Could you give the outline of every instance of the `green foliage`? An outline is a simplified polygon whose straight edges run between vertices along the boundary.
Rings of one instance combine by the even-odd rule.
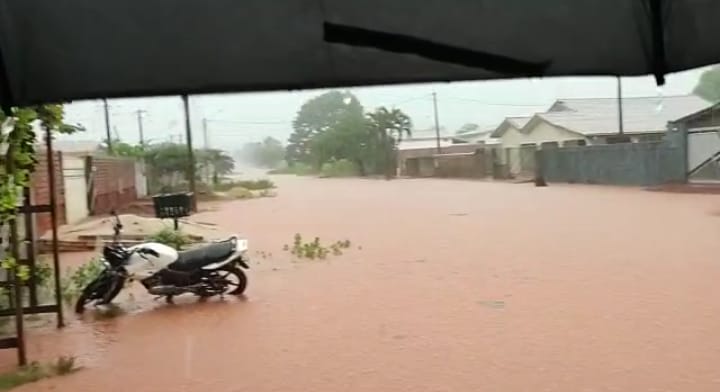
[[[266,137],[262,142],[250,143],[245,144],[242,149],[238,152],[238,157],[243,161],[254,166],[269,168],[276,168],[283,162],[285,155],[285,148],[280,141],[271,137]]]
[[[295,131],[290,138],[286,156],[289,166],[286,170],[271,172],[276,174],[305,172],[304,167],[300,170],[294,168],[301,164],[312,167],[314,172],[319,172],[324,176],[364,175],[385,173],[388,177],[394,174],[396,144],[404,137],[411,135],[412,123],[409,117],[400,110],[381,107],[370,113],[364,115],[360,104],[355,97],[348,93],[333,91],[311,99],[302,106],[293,124]],[[352,165],[353,169],[349,168],[348,162]],[[338,168],[336,162],[341,162]]]
[[[237,199],[251,199],[255,197],[255,195],[252,191],[248,189],[243,187],[238,186],[229,190],[227,193],[230,197]]]
[[[318,237],[315,237],[311,242],[304,242],[301,234],[296,233],[294,237],[292,246],[286,245],[282,248],[286,251],[290,251],[291,254],[301,259],[317,260],[315,259],[323,260],[327,259],[329,255],[338,256],[342,255],[343,250],[351,248],[351,243],[349,240],[337,241],[329,245],[323,245]]]
[[[112,142],[112,155],[121,157],[132,158],[139,160],[144,158],[147,146],[142,144],[134,145],[124,142],[119,139],[113,139]],[[103,143],[106,151],[108,145],[107,140]]]
[[[297,114],[293,122],[293,132],[289,138],[286,150],[286,159],[290,167],[298,162],[320,166],[321,162],[314,159],[310,145],[314,137],[324,133],[330,129],[336,127],[339,122],[348,117],[362,117],[363,109],[358,99],[351,92],[331,91],[315,97],[304,103]]]
[[[260,179],[256,180],[251,180],[229,181],[223,182],[214,186],[213,188],[214,190],[224,192],[229,191],[234,188],[240,187],[252,191],[274,189],[275,185],[271,180],[267,179]]]
[[[69,268],[66,273],[62,283],[62,295],[66,302],[71,302],[77,298],[85,287],[98,277],[104,268],[102,263],[99,258],[93,258],[88,262],[75,269]]]
[[[302,163],[295,163],[294,165],[281,169],[277,169],[269,171],[268,174],[278,175],[285,174],[292,174],[302,176],[307,176],[317,174],[317,171],[310,165]]]
[[[2,164],[0,168],[0,230],[16,218],[16,207],[19,203],[20,194],[23,187],[29,186],[30,174],[34,169],[36,162],[35,145],[37,137],[33,127],[34,122],[39,122],[42,129],[55,133],[73,133],[83,129],[78,126],[63,124],[63,106],[56,104],[48,104],[39,106],[22,108],[11,108],[9,117],[4,113],[0,113],[0,143],[4,148],[4,155],[0,157]],[[29,280],[30,274],[27,266],[19,265],[14,258],[7,256],[0,263],[1,267],[9,271],[22,280]],[[11,254],[8,244],[3,244],[6,256]]]
[[[332,160],[323,164],[321,169],[320,176],[328,178],[335,177],[351,177],[359,175],[356,165],[346,159],[341,159],[339,160]]]
[[[692,92],[710,102],[715,103],[720,102],[720,66],[714,66],[702,74],[696,86]]]
[[[44,365],[34,362],[29,365],[8,373],[0,374],[0,391],[6,391],[22,385],[38,381],[49,377],[66,375],[79,370],[75,363],[75,357],[67,356],[61,356],[55,362]]]
[[[192,243],[192,241],[190,237],[179,230],[175,230],[171,228],[167,227],[154,234],[148,237],[148,241],[155,242],[167,245],[179,250],[188,245]]]

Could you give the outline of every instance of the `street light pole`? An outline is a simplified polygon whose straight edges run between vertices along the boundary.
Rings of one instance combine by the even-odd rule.
[[[440,154],[441,152],[441,148],[440,133],[438,113],[437,102],[437,96],[436,92],[433,92],[432,95],[433,99],[434,115],[435,128],[436,138],[436,143],[437,153]]]

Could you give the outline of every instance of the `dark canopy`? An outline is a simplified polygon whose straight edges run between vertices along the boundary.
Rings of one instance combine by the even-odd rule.
[[[0,0],[0,103],[6,106],[87,98],[309,88],[320,87],[561,75],[628,75],[655,74],[661,84],[665,73],[720,62],[720,0],[196,0]]]

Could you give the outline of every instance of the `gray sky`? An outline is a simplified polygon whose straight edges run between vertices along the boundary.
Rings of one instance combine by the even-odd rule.
[[[616,78],[577,78],[522,79],[493,81],[350,88],[368,111],[379,106],[396,106],[411,116],[417,130],[433,127],[432,92],[437,92],[440,124],[452,133],[465,123],[475,123],[485,126],[495,125],[507,116],[527,115],[543,111],[557,98],[602,97],[616,97]],[[246,142],[257,141],[269,135],[285,141],[291,131],[291,122],[300,106],[308,99],[327,90],[307,90],[290,92],[201,95],[191,97],[191,112],[194,144],[199,147],[203,144],[202,119],[207,118],[210,147],[232,151]],[[181,99],[177,97],[159,97],[154,98],[120,99],[110,100],[112,127],[123,140],[132,143],[139,141],[137,110],[145,110],[143,121],[146,141],[168,141],[172,135],[184,134],[184,122]],[[663,89],[657,89],[653,77],[623,78],[623,97],[681,95],[691,93],[704,68],[670,75]],[[70,137],[77,140],[102,140],[106,135],[102,101],[80,101],[66,105],[66,120],[71,123],[82,123],[89,132]]]

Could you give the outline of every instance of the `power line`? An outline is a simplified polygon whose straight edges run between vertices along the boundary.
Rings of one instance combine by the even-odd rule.
[[[546,106],[546,103],[525,104],[509,103],[501,103],[484,101],[470,98],[459,97],[447,96],[446,98],[454,100],[467,102],[485,105],[490,106],[494,106],[517,107],[531,107]]]
[[[290,121],[247,121],[231,120],[211,119],[207,119],[208,122],[221,123],[234,124],[257,125],[273,125],[286,124],[290,124]]]

